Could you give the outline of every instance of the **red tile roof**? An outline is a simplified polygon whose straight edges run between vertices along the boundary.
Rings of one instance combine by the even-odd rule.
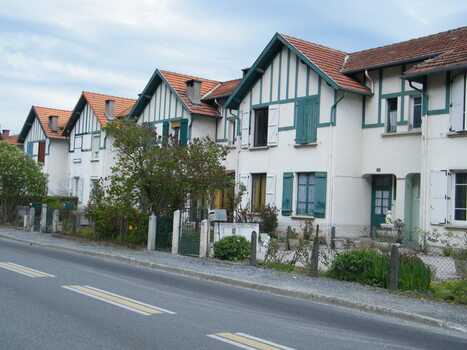
[[[347,56],[345,52],[333,49],[306,41],[285,35],[280,35],[285,39],[332,80],[339,86],[345,89],[356,90],[356,91],[368,93],[368,89],[357,81],[341,73],[341,71]]]
[[[60,138],[58,139],[66,138],[61,134],[68,121],[71,115],[71,111],[62,110],[37,106],[33,106],[34,111],[42,126],[46,135],[46,137],[51,138]],[[49,126],[49,116],[58,116],[58,128],[57,132],[52,132]]]
[[[22,145],[22,144],[18,142],[18,139],[19,135],[20,134],[11,136],[6,140],[9,144],[14,145]]]
[[[466,58],[467,36],[467,27],[463,27],[457,29],[389,45],[384,46],[362,51],[351,53],[347,61],[344,66],[343,73],[362,70],[387,64],[419,59],[424,60],[428,59],[425,65],[423,62],[418,69],[430,70],[440,66],[454,64],[457,62],[465,62]],[[432,60],[432,58],[441,54],[441,56]]]
[[[214,107],[202,101],[201,101],[200,105],[196,105],[192,104],[190,100],[186,96],[186,81],[191,80],[197,80],[201,82],[201,91],[200,93],[202,97],[218,86],[219,86],[220,82],[186,75],[183,74],[165,71],[160,71],[160,72],[185,103],[188,107],[192,113],[214,116],[220,116],[218,110]]]
[[[221,83],[216,87],[204,96],[203,95],[203,99],[211,99],[229,96],[238,85],[241,82],[242,78],[238,79],[227,81]]]
[[[111,100],[115,101],[114,109],[114,113],[115,117],[119,117],[124,116],[128,113],[136,102],[136,100],[132,99],[101,94],[89,92],[83,92],[82,94],[91,108],[99,122],[100,126],[103,127],[108,123],[108,119],[105,115],[105,105],[107,100]]]

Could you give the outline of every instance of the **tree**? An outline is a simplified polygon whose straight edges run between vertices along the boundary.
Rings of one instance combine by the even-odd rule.
[[[10,145],[4,141],[0,141],[0,203],[1,207],[0,218],[3,222],[10,222],[14,219],[16,206],[21,202],[21,198],[25,196],[39,196],[44,194],[47,182],[47,177],[42,172],[41,166],[35,162],[32,158],[24,153],[14,145]]]
[[[218,145],[208,138],[198,139],[193,139],[185,147],[172,136],[159,136],[151,125],[137,125],[135,121],[129,120],[116,120],[106,127],[107,133],[114,138],[114,147],[118,150],[119,158],[115,166],[112,170],[108,195],[121,202],[123,207],[138,207],[145,213],[167,216],[184,205],[189,198],[211,197],[215,189],[221,188],[231,180],[222,163],[228,153],[227,147]]]

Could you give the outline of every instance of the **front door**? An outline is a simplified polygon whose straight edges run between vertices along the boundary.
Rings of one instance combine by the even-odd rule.
[[[405,239],[409,241],[417,241],[416,228],[420,226],[420,174],[411,174],[413,175],[408,175],[406,180],[407,184],[406,189],[406,207],[405,224],[406,234]]]
[[[393,175],[373,175],[372,180],[372,187],[371,210],[371,228],[379,228],[381,224],[385,222],[385,218],[388,210],[391,210],[392,182]]]

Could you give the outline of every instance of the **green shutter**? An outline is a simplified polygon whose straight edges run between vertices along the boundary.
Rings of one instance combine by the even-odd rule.
[[[27,147],[27,154],[30,156],[34,155],[33,154],[33,144],[32,142],[28,142]]]
[[[283,184],[282,205],[282,215],[285,216],[290,216],[292,213],[292,206],[293,184],[293,172],[287,172],[283,174]]]
[[[320,218],[325,218],[326,198],[327,176],[327,172],[315,172],[315,199],[314,212],[314,216]]]
[[[306,100],[301,99],[303,100],[298,100],[295,105],[296,121],[296,138],[295,140],[297,144],[301,144],[306,143],[304,130],[305,132],[305,104]]]
[[[183,147],[187,145],[188,135],[188,120],[186,119],[182,119],[180,122],[180,128],[179,132],[180,137],[180,141]]]
[[[168,121],[164,121],[163,124],[163,133],[162,131],[163,137],[163,144],[167,144],[167,138],[169,134],[169,123]]]
[[[296,144],[312,143],[317,141],[317,131],[319,120],[319,96],[314,96],[303,99],[298,100],[296,103]]]

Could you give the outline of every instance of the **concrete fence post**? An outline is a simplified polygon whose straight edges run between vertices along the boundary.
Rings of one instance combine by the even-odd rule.
[[[332,226],[331,231],[330,247],[331,249],[335,249],[335,234],[336,230],[335,226]]]
[[[209,222],[207,219],[203,219],[201,223],[200,238],[200,243],[199,256],[200,258],[204,258],[208,256],[208,251],[209,229],[210,227]]]
[[[289,238],[290,240],[292,230],[291,226],[289,226],[287,227],[286,236],[286,250],[291,250],[290,243]]]
[[[28,228],[31,232],[34,231],[35,212],[35,209],[36,208],[32,207],[29,209],[28,222]]]
[[[77,212],[73,212],[72,215],[73,219],[72,220],[72,234],[75,235],[76,235],[77,230],[79,225],[79,219],[80,221],[79,213]]]
[[[148,233],[147,250],[152,251],[154,251],[156,246],[156,237],[157,221],[157,217],[153,213],[149,218]]]
[[[392,290],[397,290],[398,288],[398,277],[399,257],[398,244],[393,244],[392,246],[391,244],[390,259],[390,266],[389,285],[389,289]]]
[[[254,266],[256,266],[256,262],[257,246],[257,235],[256,231],[252,231],[251,235],[250,246],[250,250],[249,265]]]
[[[319,257],[319,225],[317,225],[316,228],[316,232],[312,247],[312,251],[310,265],[310,276],[313,277],[318,277]]]
[[[174,212],[173,221],[172,242],[172,254],[178,254],[179,246],[180,225],[180,217],[181,213],[180,210],[178,210]]]
[[[23,230],[26,230],[24,231],[28,230],[29,219],[29,215],[27,214],[26,213],[23,217]]]
[[[43,204],[42,207],[40,223],[40,232],[43,233],[46,231],[46,227],[47,209],[47,204]]]
[[[59,211],[60,210],[56,209],[53,211],[52,226],[52,232],[55,233],[59,231],[58,229],[59,219]]]

